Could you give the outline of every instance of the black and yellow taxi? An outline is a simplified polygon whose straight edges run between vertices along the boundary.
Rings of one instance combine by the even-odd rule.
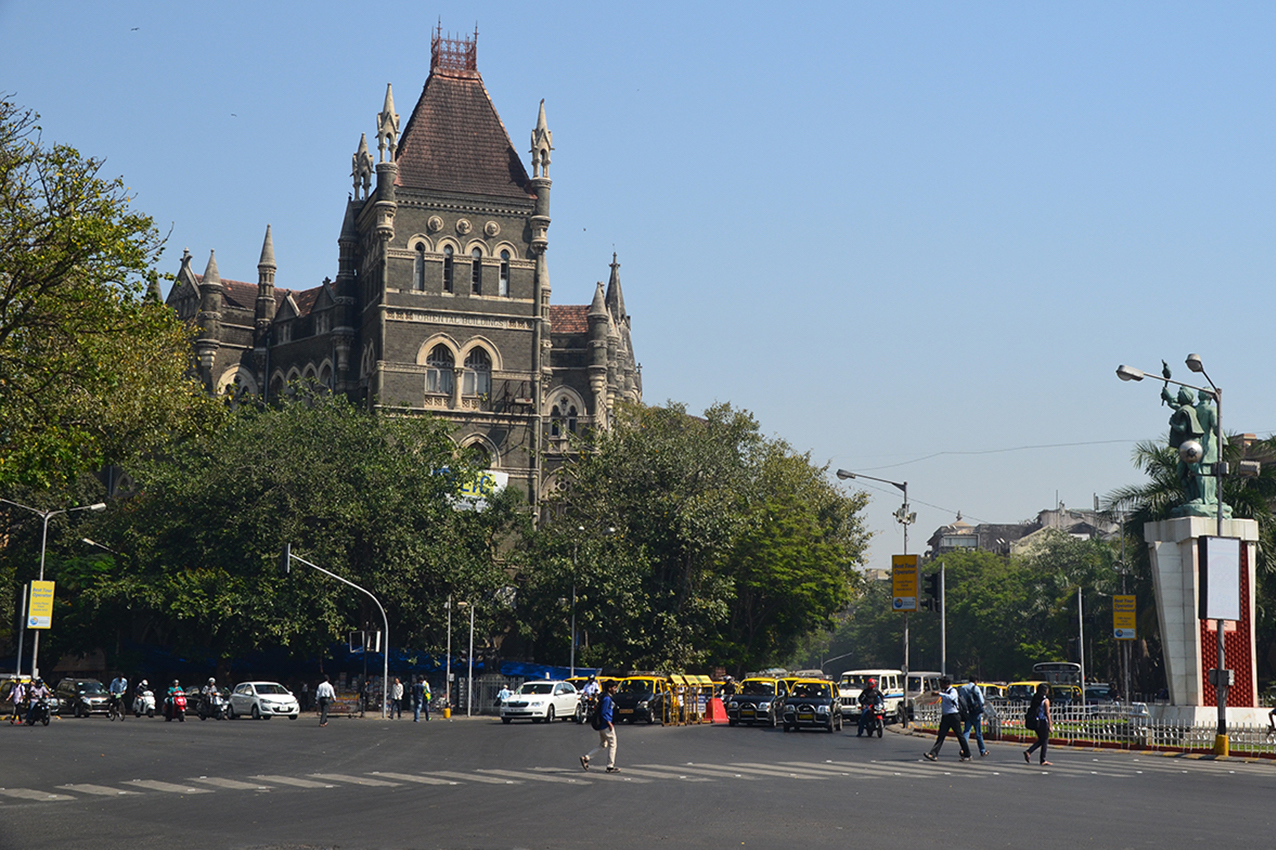
[[[805,728],[820,728],[831,733],[842,728],[842,707],[836,684],[828,680],[814,679],[800,679],[790,684],[788,694],[784,701],[782,715],[784,732],[795,731]]]
[[[665,705],[673,706],[672,688],[667,676],[653,673],[645,673],[632,675],[619,680],[617,692],[613,697],[614,721],[654,723],[658,721],[663,724]]]
[[[751,725],[760,723],[772,727],[777,726],[780,718],[786,689],[783,683],[777,679],[766,677],[750,677],[739,682],[735,693],[724,700],[729,726],[735,726],[742,723]]]

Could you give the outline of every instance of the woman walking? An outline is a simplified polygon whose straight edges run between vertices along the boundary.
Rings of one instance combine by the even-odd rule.
[[[1037,736],[1037,742],[1023,752],[1026,763],[1031,763],[1030,754],[1040,747],[1040,764],[1044,766],[1053,766],[1047,759],[1047,751],[1051,728],[1050,702],[1049,697],[1050,687],[1048,683],[1042,683],[1037,686],[1037,690],[1032,699],[1026,717],[1035,721],[1035,729]]]

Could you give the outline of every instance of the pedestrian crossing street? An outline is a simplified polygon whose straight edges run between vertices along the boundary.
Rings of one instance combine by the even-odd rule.
[[[944,780],[954,777],[992,781],[1042,775],[1065,778],[1114,777],[1135,780],[1144,775],[1234,775],[1276,779],[1276,765],[1172,759],[1154,756],[1096,757],[1083,753],[1063,753],[1052,767],[1008,761],[1009,757],[1019,758],[1018,750],[996,751],[993,757],[960,764],[954,756],[933,764],[922,760],[814,761],[655,764],[646,762],[623,766],[621,773],[609,774],[599,767],[587,772],[560,766],[517,769],[494,768],[457,771],[338,773],[312,773],[299,776],[266,774],[238,777],[197,776],[185,780],[131,779],[112,784],[70,783],[46,789],[0,787],[0,806],[37,803],[64,803],[81,800],[159,795],[190,796],[217,793],[282,793],[362,787],[382,789],[433,786],[489,785],[493,786],[570,785],[582,787],[600,783],[646,784],[656,782],[700,783],[832,780]]]

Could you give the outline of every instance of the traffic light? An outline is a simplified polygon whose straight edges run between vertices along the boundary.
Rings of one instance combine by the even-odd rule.
[[[923,602],[923,608],[930,611],[941,612],[940,574],[939,572],[924,575],[923,580],[924,591],[927,598]]]

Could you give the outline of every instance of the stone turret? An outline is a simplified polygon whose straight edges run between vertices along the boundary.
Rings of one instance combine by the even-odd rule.
[[[591,393],[593,397],[592,404],[595,423],[605,428],[608,422],[608,353],[610,330],[613,324],[605,299],[603,285],[598,283],[587,314],[589,339],[588,346],[588,376]]]
[[[400,123],[398,114],[394,111],[394,107],[391,84],[388,83],[382,112],[377,115],[377,131],[380,162],[390,161],[394,160],[397,147]],[[385,156],[388,147],[389,157]]]
[[[364,205],[352,197],[348,200],[338,241],[339,251],[338,271],[333,287],[336,304],[334,316],[334,351],[336,356],[334,390],[338,392],[346,392],[353,388],[357,376],[353,379],[350,373],[350,355],[354,344],[358,309],[356,251],[359,238],[356,223],[358,212]]]
[[[277,270],[274,253],[271,227],[268,223],[258,265],[258,292],[255,304],[254,325],[254,342],[253,357],[258,387],[266,387],[268,376],[268,349],[270,338],[270,328],[275,315],[276,308],[274,294],[275,275]]]
[[[220,347],[221,313],[223,287],[218,271],[214,252],[210,250],[210,257],[200,285],[200,305],[196,323],[199,330],[195,345],[202,380],[207,388],[211,390],[213,383],[212,371],[217,351]]]

